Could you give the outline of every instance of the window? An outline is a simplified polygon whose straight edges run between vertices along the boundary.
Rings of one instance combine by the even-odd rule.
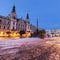
[[[19,25],[20,27],[20,24]]]
[[[0,24],[2,21],[3,20],[0,20]]]
[[[0,27],[1,29],[1,25]]]
[[[14,19],[16,19],[15,15],[13,18]]]
[[[13,26],[15,23],[16,22],[13,22]]]
[[[6,28],[9,29],[9,28],[10,27]]]
[[[9,22],[8,23],[9,25]]]
[[[14,31],[14,26],[13,29]]]
[[[5,30],[5,25],[4,28]]]
[[[21,27],[22,29],[22,24]]]

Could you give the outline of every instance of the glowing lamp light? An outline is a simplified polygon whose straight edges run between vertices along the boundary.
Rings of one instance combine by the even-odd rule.
[[[0,32],[0,36],[2,37],[3,36],[3,32]]]
[[[32,35],[29,33],[27,33],[26,36],[28,38]]]
[[[0,33],[3,34],[3,32]]]

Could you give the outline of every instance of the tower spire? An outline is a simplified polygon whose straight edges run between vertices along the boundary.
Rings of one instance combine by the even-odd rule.
[[[12,11],[12,12],[16,12],[15,6],[14,4]]]
[[[12,12],[16,12],[15,1],[16,0],[14,0],[14,4],[13,7]]]
[[[29,14],[27,12],[27,16],[26,19],[29,19]]]

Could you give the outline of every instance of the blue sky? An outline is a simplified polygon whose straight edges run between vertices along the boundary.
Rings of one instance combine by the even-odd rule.
[[[17,15],[18,18],[23,17],[25,19],[26,19],[26,15],[28,12],[30,16],[30,20],[32,24],[36,26],[36,21],[38,18],[39,24],[39,28],[50,29],[54,28],[52,29],[60,28],[60,0],[15,0],[15,3]],[[10,13],[14,4],[14,0],[0,0],[0,15],[7,16],[9,15],[7,14],[11,14]]]

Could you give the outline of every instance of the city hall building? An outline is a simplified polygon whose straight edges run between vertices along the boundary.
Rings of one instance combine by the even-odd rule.
[[[10,16],[4,17],[5,16],[0,16],[0,33],[4,32],[2,33],[6,32],[10,32],[15,31],[20,32],[18,31],[24,30],[26,32],[31,31],[29,32],[34,32],[36,29],[36,27],[31,24],[30,23],[29,15],[28,13],[25,20],[22,18],[17,18],[15,6],[13,6],[13,8],[10,14],[8,15]]]

